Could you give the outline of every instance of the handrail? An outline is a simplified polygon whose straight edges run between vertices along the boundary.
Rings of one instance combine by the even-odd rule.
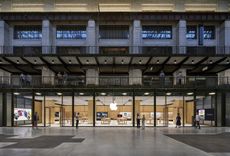
[[[144,55],[149,55],[166,56],[173,55],[198,56],[202,55],[200,56],[206,55],[204,56],[226,55],[230,55],[230,46],[189,46],[185,46],[165,45],[159,46],[153,45],[155,46],[134,46],[120,47],[123,48],[127,48],[124,52],[124,50],[114,52],[106,53],[106,55],[112,55],[116,54],[127,55],[139,55],[137,54]],[[70,55],[81,54],[83,55],[96,54],[104,55],[103,48],[108,48],[110,47],[90,46],[79,46],[73,47],[63,46],[65,47],[59,46],[21,46],[17,47],[9,46],[0,46],[0,55],[15,56],[13,55],[24,56],[30,56],[51,55]],[[119,48],[119,45],[114,47]]]
[[[28,87],[37,87],[41,88],[52,87],[63,87],[86,86],[101,86],[105,87],[116,86],[141,86],[161,88],[172,88],[176,87],[183,88],[201,88],[208,87],[213,88],[218,87],[224,85],[230,85],[230,77],[206,76],[176,76],[178,77],[170,76],[166,76],[162,77],[158,76],[146,76],[140,77],[118,76],[102,76],[96,77],[74,76],[38,76],[40,75],[33,76],[27,75],[23,77],[18,75],[14,76],[0,76],[0,85],[2,88],[17,87],[21,88]]]

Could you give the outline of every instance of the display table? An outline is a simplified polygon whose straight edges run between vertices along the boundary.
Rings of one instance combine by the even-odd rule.
[[[117,118],[118,125],[119,124],[127,124],[127,118]]]
[[[83,124],[84,123],[88,121],[88,117],[81,117],[80,120]]]
[[[146,121],[147,124],[153,124],[154,123],[154,119],[152,118],[147,118]]]
[[[110,118],[101,118],[101,124],[110,124],[111,120]]]

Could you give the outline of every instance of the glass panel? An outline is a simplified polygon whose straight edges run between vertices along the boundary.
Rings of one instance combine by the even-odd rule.
[[[42,93],[38,92],[35,93],[34,102],[34,113],[37,113],[38,119],[38,126],[44,126],[45,120],[44,121],[45,117],[44,119],[45,112],[44,114],[45,102],[45,97]]]
[[[210,40],[215,39],[215,26],[204,26],[204,35],[203,33],[204,39],[212,39]]]
[[[62,121],[61,125],[64,126],[72,126],[72,93],[64,92],[63,94],[63,98],[61,110],[61,117]]]
[[[96,94],[97,95],[95,99],[96,99],[96,115],[95,113],[96,119],[96,126],[132,126],[132,109],[133,111],[132,102],[133,102],[132,98],[132,94],[127,92],[121,93],[113,93],[109,92],[105,93],[101,92]]]
[[[187,31],[186,38],[189,39],[197,39],[197,26],[187,26]]]
[[[141,119],[143,119],[143,115],[145,118],[145,126],[154,126],[154,98],[153,93],[149,92],[137,92],[139,93],[135,93],[135,115],[136,119],[135,122],[137,127],[137,114],[139,114]],[[142,126],[142,121],[141,124]]]
[[[92,93],[86,92],[78,92],[80,93],[75,93],[74,100],[74,126],[76,126],[76,114],[79,113],[78,115],[79,117],[79,126],[93,126],[93,103],[94,105]]]
[[[145,39],[172,39],[172,26],[143,26],[142,29],[142,38]]]
[[[187,94],[184,98],[184,114],[185,112],[184,117],[184,125],[187,126],[192,126],[194,121],[194,106],[195,104],[193,92],[188,92],[185,94]]]
[[[166,104],[166,97],[164,92],[156,92],[156,126],[168,126],[168,110]]]
[[[32,102],[33,104],[32,98],[32,94],[30,93],[16,93],[15,91],[13,99],[14,105],[14,126],[32,126]]]
[[[119,25],[100,25],[99,28],[100,38],[103,39],[128,39],[129,37],[129,26]]]

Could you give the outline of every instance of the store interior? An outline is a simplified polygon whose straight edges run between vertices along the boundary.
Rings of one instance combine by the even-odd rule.
[[[137,113],[139,113],[141,118],[145,117],[146,126],[154,126],[154,121],[156,121],[156,126],[160,126],[175,127],[176,117],[179,113],[181,117],[181,123],[185,126],[192,126],[193,122],[194,108],[194,100],[197,104],[196,109],[200,109],[200,110],[212,108],[212,96],[197,96],[195,101],[193,95],[183,95],[175,93],[163,93],[156,96],[156,106],[154,110],[154,97],[152,93],[147,93],[147,92],[133,96],[128,93],[112,94],[114,93],[97,93],[95,97],[86,93],[75,93],[73,97],[71,93],[57,93],[47,94],[37,93],[34,97],[34,112],[37,112],[39,119],[38,126],[59,127],[72,126],[73,121],[75,126],[75,114],[79,112],[79,126],[93,126],[95,118],[95,126],[133,126],[133,122],[136,122]],[[32,126],[31,120],[33,96],[22,93],[14,96],[14,126]],[[202,124],[207,125],[214,125],[214,121],[207,121],[203,120]],[[135,119],[133,119],[133,109],[135,109]],[[95,114],[93,112],[95,102]]]

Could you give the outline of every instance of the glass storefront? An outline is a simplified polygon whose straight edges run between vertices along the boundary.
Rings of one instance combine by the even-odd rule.
[[[192,126],[194,123],[194,117],[197,112],[202,119],[201,124],[203,126],[215,126],[216,114],[215,116],[216,92],[198,92],[194,93],[193,91],[180,92],[170,91],[137,91],[133,92],[129,90],[123,90],[115,91],[107,90],[91,92],[87,90],[84,91],[70,92],[23,92],[1,93],[0,96],[0,111],[3,114],[0,119],[2,126],[33,126],[33,116],[36,112],[38,116],[38,126],[57,127],[70,127],[76,125],[76,115],[78,112],[79,118],[79,126],[137,126],[137,115],[140,115],[141,120],[145,116],[145,122],[147,127],[176,127],[176,119],[178,115],[181,117],[181,126]]]

